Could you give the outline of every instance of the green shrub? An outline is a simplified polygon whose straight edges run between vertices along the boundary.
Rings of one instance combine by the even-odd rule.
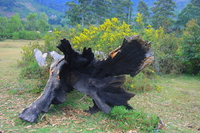
[[[19,34],[19,38],[21,39],[34,40],[41,39],[42,37],[42,35],[36,31],[20,31]]]
[[[14,32],[13,34],[12,32],[12,39],[16,39],[15,40],[19,39],[19,33],[18,32]]]
[[[115,119],[118,124],[117,126],[121,129],[127,130],[136,129],[140,128],[139,129],[144,132],[153,132],[156,127],[157,127],[159,120],[159,118],[155,115],[150,115],[145,113],[141,111],[135,110],[128,110],[123,106],[115,106],[111,111],[109,115],[111,119]]]
[[[124,85],[122,86],[125,88],[130,91],[135,92],[139,92],[137,93],[148,91],[155,89],[154,81],[156,77],[155,71],[150,67],[145,68],[144,70],[134,77],[126,76],[126,81]]]
[[[193,19],[188,22],[184,31],[183,32],[183,38],[181,48],[182,51],[181,56],[180,56],[183,61],[184,67],[183,69],[185,73],[197,75],[199,73],[200,75],[200,27],[197,22],[198,21]]]
[[[159,68],[159,72],[164,73],[162,74],[167,74],[172,73],[176,74],[181,72],[182,64],[182,63],[179,58],[175,58],[177,57],[177,50],[179,49],[180,45],[180,39],[175,37],[173,34],[164,34],[164,36],[159,39],[158,42],[154,42],[158,44],[157,46],[153,45],[153,47],[155,50],[155,67],[156,65],[158,70]]]
[[[20,77],[23,78],[33,79],[37,80],[37,85],[39,85],[37,89],[33,90],[36,92],[37,92],[41,91],[41,87],[44,87],[48,79],[49,73],[49,68],[47,67],[39,67],[39,66],[36,61],[34,57],[34,49],[36,48],[41,50],[42,52],[44,48],[44,47],[36,42],[34,43],[30,43],[29,45],[22,47],[22,60],[17,62],[19,63],[18,64],[21,68]]]

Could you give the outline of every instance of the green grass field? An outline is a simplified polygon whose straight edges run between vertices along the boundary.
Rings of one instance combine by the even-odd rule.
[[[60,105],[52,106],[49,112],[41,115],[37,123],[30,123],[22,121],[18,118],[18,114],[26,107],[36,99],[40,94],[31,93],[29,90],[34,89],[35,85],[34,80],[27,80],[19,78],[20,69],[17,65],[17,60],[20,60],[21,56],[20,52],[22,46],[26,45],[34,41],[24,40],[8,40],[0,42],[0,100],[0,131],[5,133],[9,132],[28,133],[26,132],[45,133],[62,133],[85,132],[98,133],[102,132],[111,133],[116,133],[127,132],[120,125],[116,124],[116,119],[111,119],[110,116],[100,112],[90,115],[82,111],[93,105],[90,98],[76,91],[75,91],[67,95],[67,101]],[[142,111],[150,116],[158,116],[163,121],[165,125],[160,132],[175,133],[179,132],[182,133],[191,133],[200,132],[200,78],[192,76],[182,75],[165,75],[158,78],[155,84],[160,87],[154,90],[138,94],[129,101],[130,105],[133,106],[136,111]],[[132,129],[128,129],[129,132],[143,132],[138,125],[136,129],[134,125]],[[39,41],[40,45],[44,43],[43,41]],[[127,124],[126,120],[120,122]],[[157,130],[153,131],[157,133]]]

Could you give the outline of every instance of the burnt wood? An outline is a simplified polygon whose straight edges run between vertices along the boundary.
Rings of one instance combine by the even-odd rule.
[[[58,104],[62,103],[66,101],[66,93],[72,91],[70,90],[75,89],[91,97],[93,101],[94,105],[87,110],[87,112],[92,114],[100,110],[108,114],[113,106],[126,106],[127,109],[133,109],[127,102],[136,94],[128,92],[121,87],[125,83],[125,78],[124,74],[130,74],[132,77],[138,74],[144,68],[152,63],[154,59],[153,53],[150,46],[150,43],[142,40],[139,36],[132,36],[128,37],[125,37],[123,42],[121,46],[114,50],[110,52],[109,56],[106,59],[100,60],[95,59],[91,48],[84,48],[81,53],[74,50],[71,45],[69,41],[65,39],[61,40],[61,44],[56,47],[63,52],[64,58],[55,61],[51,63],[49,80],[48,80],[43,92],[42,95],[26,108],[19,114],[19,118],[26,121],[31,122],[36,122],[38,115],[42,112],[48,112],[49,108],[51,104]]]

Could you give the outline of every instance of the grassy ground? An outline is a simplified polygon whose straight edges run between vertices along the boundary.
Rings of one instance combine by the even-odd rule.
[[[33,80],[27,80],[19,79],[19,74],[20,70],[17,66],[17,60],[20,60],[21,56],[20,52],[22,46],[26,45],[31,41],[17,40],[19,41],[7,40],[0,43],[0,98],[0,131],[6,132],[49,132],[56,133],[75,132],[99,132],[122,132],[123,129],[117,128],[119,126],[115,124],[115,119],[109,119],[109,115],[99,112],[93,115],[86,114],[81,110],[87,109],[89,105],[92,105],[90,99],[81,93],[75,91],[67,95],[68,99],[65,103],[57,106],[52,106],[49,112],[40,116],[38,123],[33,124],[26,122],[24,122],[17,118],[18,115],[23,109],[37,98],[40,94],[34,94],[29,92],[35,85]],[[149,114],[153,114],[159,116],[165,124],[165,126],[162,131],[165,132],[183,132],[187,133],[192,132],[200,132],[200,86],[200,80],[198,77],[186,76],[175,76],[168,75],[160,77],[157,82],[157,86],[161,86],[152,91],[146,92],[138,94],[128,102],[137,110],[141,110]],[[132,129],[132,131],[138,131],[138,129]],[[41,40],[39,43],[43,43]]]

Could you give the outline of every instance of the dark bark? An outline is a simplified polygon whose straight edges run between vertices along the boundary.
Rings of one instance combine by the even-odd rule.
[[[52,63],[50,71],[50,76],[46,86],[42,95],[34,102],[26,108],[20,113],[19,118],[31,122],[35,122],[38,116],[42,112],[47,112],[49,108],[50,104],[58,104],[64,102],[66,99],[66,92],[70,92],[73,88],[89,96],[93,99],[94,106],[89,108],[88,112],[92,114],[100,110],[108,114],[113,106],[125,106],[128,110],[133,108],[127,103],[135,94],[127,92],[121,87],[125,81],[125,76],[122,74],[129,74],[132,76],[134,76],[147,66],[152,63],[153,59],[154,59],[153,54],[150,50],[150,45],[147,41],[143,41],[139,36],[132,36],[124,39],[122,46],[111,52],[107,59],[103,60],[96,60],[92,52],[91,48],[84,48],[82,53],[77,52],[73,50],[69,41],[65,39],[61,40],[61,44],[57,46],[65,55],[64,59]]]
[[[54,62],[51,64],[49,80],[48,80],[43,92],[40,97],[38,97],[36,101],[35,101],[26,108],[19,114],[19,118],[30,122],[34,122],[37,120],[38,116],[41,112],[48,112],[49,108],[51,104],[56,104],[63,103],[66,99],[66,92],[70,92],[72,90],[71,88],[67,86],[67,82],[65,81],[69,80],[68,78],[70,74],[69,70],[69,66],[67,62],[63,59],[62,60],[58,60]]]

